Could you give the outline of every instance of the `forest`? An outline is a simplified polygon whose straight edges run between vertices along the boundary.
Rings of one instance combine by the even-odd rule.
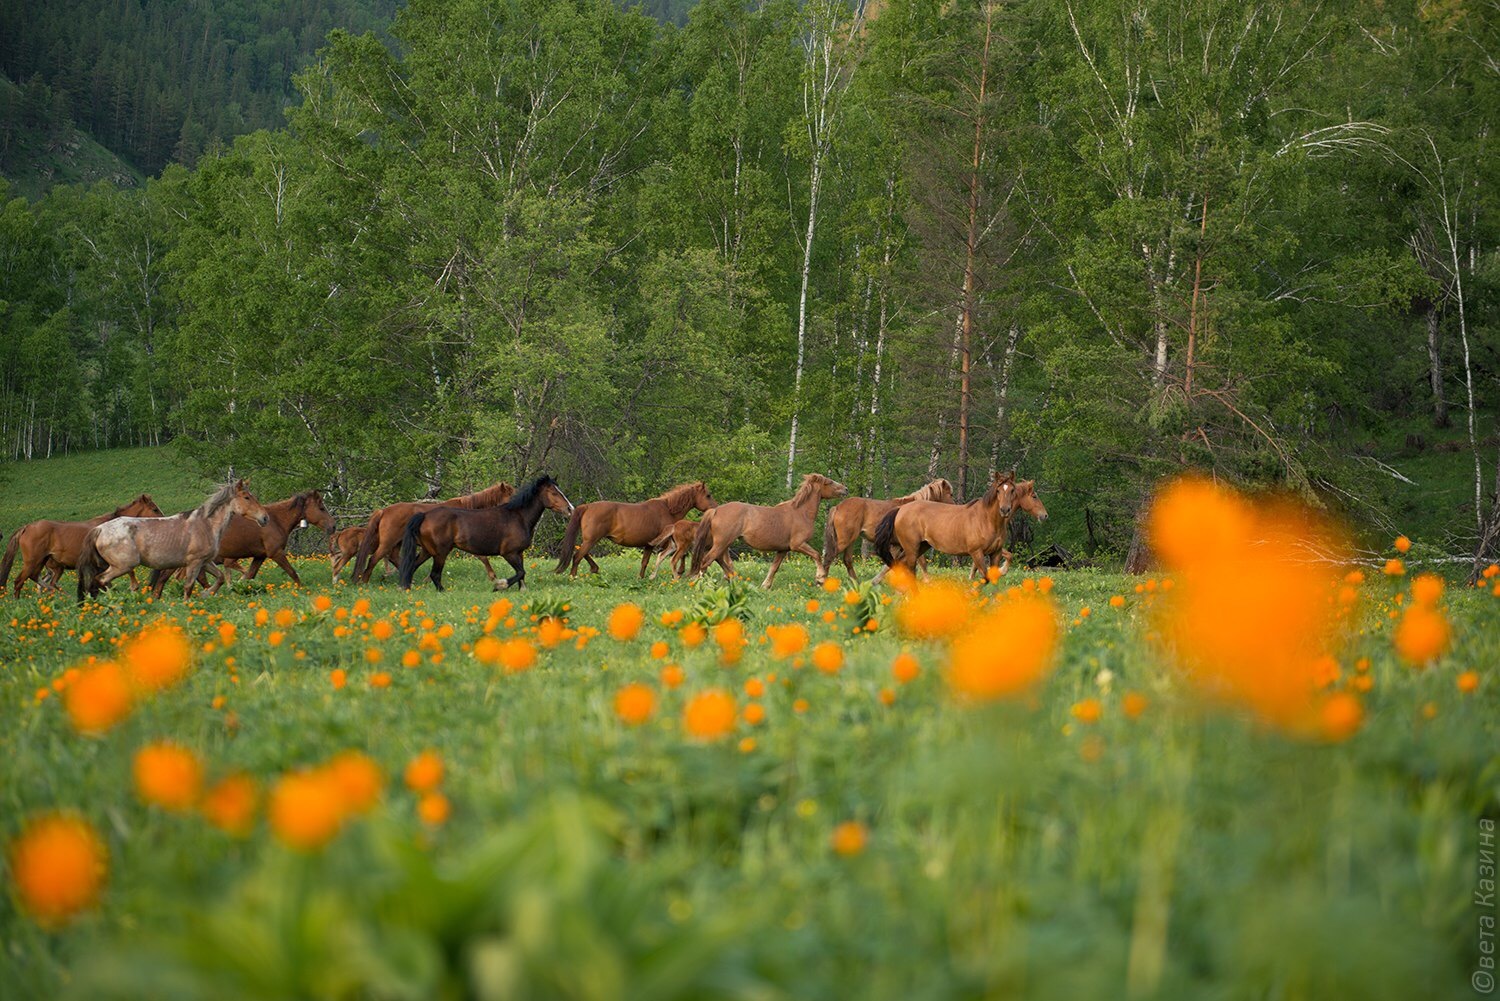
[[[1446,551],[1480,562],[1500,544],[1500,261],[1491,134],[1500,112],[1500,2],[1122,0],[701,0],[677,27],[680,5],[627,9],[606,0],[411,0],[387,20],[379,4],[315,5],[338,18],[295,35],[261,5],[119,1],[116,27],[79,17],[69,4],[11,4],[0,17],[0,39],[15,38],[13,18],[55,18],[54,47],[0,48],[7,76],[38,82],[29,114],[67,114],[152,176],[142,187],[56,185],[37,201],[0,191],[0,454],[18,461],[77,450],[173,441],[207,471],[248,473],[265,493],[317,485],[350,509],[552,472],[574,497],[641,496],[683,479],[706,477],[719,498],[779,499],[803,472],[826,472],[861,494],[898,495],[939,474],[972,499],[994,469],[1018,468],[1044,491],[1060,544],[1129,565],[1141,560],[1139,514],[1162,475],[1197,467],[1236,484],[1285,490],[1380,534],[1396,528],[1389,490],[1406,480],[1389,442],[1412,448],[1441,433],[1464,500],[1443,513]],[[206,26],[211,8],[243,45],[178,44]],[[148,104],[122,105],[129,75],[148,74]]]

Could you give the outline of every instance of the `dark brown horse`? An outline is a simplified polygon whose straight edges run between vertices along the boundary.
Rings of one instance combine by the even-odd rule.
[[[708,563],[718,560],[724,565],[730,545],[741,536],[753,549],[776,554],[762,586],[769,589],[787,553],[794,551],[810,555],[817,567],[816,579],[821,583],[827,571],[817,551],[809,545],[818,508],[822,500],[847,494],[846,486],[822,475],[806,474],[801,485],[793,497],[774,506],[765,506],[736,502],[725,503],[704,514],[695,535],[691,576],[695,579],[702,574]],[[733,572],[733,562],[729,559],[726,574]]]
[[[366,531],[356,554],[352,579],[357,583],[368,583],[376,565],[383,560],[395,561],[395,555],[401,545],[405,529],[410,518],[417,513],[430,511],[440,507],[456,507],[466,509],[481,509],[493,507],[508,500],[515,491],[509,483],[499,482],[479,492],[438,501],[397,503],[374,511],[366,525]]]
[[[592,572],[599,573],[599,567],[590,554],[593,547],[604,537],[625,547],[640,547],[643,551],[639,577],[644,580],[647,564],[653,551],[669,542],[674,523],[691,508],[703,512],[718,506],[702,480],[678,485],[647,501],[636,503],[605,501],[590,502],[575,507],[567,527],[562,548],[562,556],[554,572],[561,573],[571,565],[570,574],[576,576],[580,563],[586,559]]]
[[[918,490],[903,496],[888,500],[854,497],[841,501],[830,509],[825,525],[823,556],[823,566],[830,570],[837,559],[841,558],[851,578],[858,581],[852,556],[853,547],[861,536],[873,542],[875,530],[882,519],[897,507],[918,500],[952,504],[953,492],[951,482],[940,478],[931,481]]]
[[[292,532],[298,528],[313,525],[331,534],[335,528],[334,519],[324,505],[319,490],[308,490],[287,499],[263,505],[270,519],[263,528],[250,519],[239,515],[232,517],[219,542],[218,562],[227,569],[240,570],[237,561],[247,559],[252,561],[248,570],[242,572],[245,580],[254,579],[265,560],[270,559],[296,584],[300,586],[300,578],[286,556],[285,547]]]
[[[671,537],[659,550],[651,576],[653,580],[657,577],[662,561],[670,557],[674,581],[678,580],[686,570],[687,561],[691,554],[698,525],[697,521],[682,519],[674,524]],[[729,569],[721,559],[721,564],[727,573]]]
[[[144,493],[112,512],[83,522],[40,520],[27,524],[14,532],[0,562],[0,593],[4,589],[17,553],[22,557],[22,570],[14,585],[14,596],[19,597],[26,580],[35,580],[41,590],[55,589],[63,571],[76,568],[84,540],[91,529],[110,520],[122,517],[159,517],[163,514],[149,495]],[[44,582],[40,576],[45,568],[50,577]]]
[[[366,532],[366,525],[362,524],[348,527],[330,536],[329,547],[331,561],[331,579],[336,582],[343,568],[353,559]]]
[[[446,506],[415,514],[408,522],[403,539],[400,566],[400,585],[410,589],[416,569],[430,557],[434,562],[429,576],[437,590],[442,591],[441,574],[449,554],[456,548],[477,556],[484,566],[494,590],[522,587],[525,578],[524,555],[544,510],[549,509],[563,516],[571,515],[574,508],[551,476],[543,475],[525,486],[501,506],[481,509],[469,509]],[[487,558],[491,556],[501,556],[516,573],[501,584]]]
[[[970,554],[974,561],[973,575],[981,573],[986,565],[988,552],[1003,545],[1006,529],[1016,501],[1014,472],[996,473],[983,496],[964,505],[942,504],[929,501],[914,501],[893,510],[882,519],[874,535],[877,552],[888,569],[898,561],[914,573],[919,559],[930,549],[949,554]],[[893,555],[893,546],[900,546],[900,556]],[[882,579],[887,571],[882,571],[876,579]]]

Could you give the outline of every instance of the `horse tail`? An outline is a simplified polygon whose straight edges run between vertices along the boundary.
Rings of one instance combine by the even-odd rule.
[[[823,564],[825,568],[831,568],[840,548],[837,536],[836,517],[838,506],[836,505],[829,513],[825,523],[823,546]]]
[[[553,573],[563,573],[571,563],[583,516],[587,505],[582,504],[575,506],[568,522],[562,545],[560,561]]]
[[[96,530],[90,530],[84,541],[76,567],[78,580],[77,589],[77,599],[80,604],[88,597],[96,593],[95,579],[103,567],[103,561],[97,547]]]
[[[408,521],[402,544],[399,572],[400,586],[404,589],[410,589],[418,563],[419,534],[426,517],[426,512],[418,512]]]
[[[694,538],[690,575],[695,576],[701,572],[706,555],[711,546],[713,511],[705,512],[698,524]]]
[[[367,524],[365,533],[356,552],[351,580],[357,583],[361,581],[367,564],[374,551],[378,538],[380,521],[383,511],[376,511],[371,516]],[[368,568],[373,572],[373,565]]]
[[[5,549],[3,558],[0,558],[0,591],[3,591],[7,584],[19,546],[20,535],[24,528],[13,533]]]
[[[892,543],[894,538],[896,518],[902,509],[898,507],[885,516],[879,523],[875,531],[873,540],[878,554],[887,567],[894,565],[894,558],[892,554]]]

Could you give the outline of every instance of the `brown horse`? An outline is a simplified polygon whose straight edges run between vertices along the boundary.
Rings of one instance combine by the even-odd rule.
[[[687,566],[687,561],[692,552],[693,544],[699,522],[682,518],[674,524],[671,537],[659,550],[651,576],[653,580],[657,578],[662,561],[670,557],[674,581],[680,579]],[[721,566],[725,566],[726,574],[729,569],[721,559]]]
[[[374,511],[366,525],[366,531],[355,557],[352,580],[357,583],[368,583],[376,565],[385,559],[393,563],[409,519],[417,513],[430,511],[440,507],[457,507],[465,509],[481,509],[493,507],[508,500],[514,494],[514,487],[504,482],[499,482],[481,491],[452,498],[443,501],[401,502]]]
[[[144,493],[112,512],[83,522],[40,520],[27,524],[14,532],[0,562],[0,593],[4,589],[18,551],[22,559],[22,570],[14,585],[14,596],[19,597],[26,580],[36,580],[39,589],[54,590],[64,570],[75,568],[86,536],[92,528],[117,518],[126,517],[159,517],[163,514],[149,495]],[[44,582],[41,577],[44,567],[50,578]]]
[[[768,589],[787,554],[794,551],[810,555],[817,567],[816,579],[821,582],[828,572],[817,551],[806,543],[812,534],[818,508],[822,500],[847,494],[846,486],[820,474],[807,474],[793,497],[774,506],[763,506],[737,502],[723,504],[704,514],[695,535],[691,577],[697,579],[709,563],[718,560],[722,567],[727,559],[726,574],[734,572],[732,560],[727,560],[730,544],[742,537],[753,549],[776,554],[762,587]]]
[[[853,547],[861,536],[872,541],[877,527],[881,520],[895,508],[919,500],[950,504],[954,501],[952,485],[947,479],[939,478],[931,481],[918,490],[898,498],[883,500],[859,497],[852,497],[838,503],[831,508],[825,524],[823,556],[823,565],[831,570],[837,558],[841,558],[851,578],[858,581],[852,556]]]
[[[971,554],[974,560],[974,575],[983,571],[989,550],[1003,545],[1006,529],[1016,501],[1014,472],[996,472],[983,496],[964,505],[942,504],[929,501],[914,501],[894,509],[883,518],[877,528],[874,541],[879,555],[887,567],[875,578],[879,581],[898,560],[892,551],[894,544],[902,549],[898,561],[914,573],[919,559],[929,548],[948,554]]]
[[[237,560],[252,560],[249,570],[241,572],[244,580],[254,579],[265,560],[269,559],[276,563],[296,585],[300,586],[300,578],[286,556],[285,547],[291,533],[298,528],[313,525],[331,534],[335,528],[334,518],[324,505],[319,490],[308,490],[287,499],[263,505],[271,520],[262,528],[249,519],[238,515],[231,519],[219,543],[218,562],[227,569],[240,570]]]
[[[200,575],[206,568],[217,578],[208,593],[215,594],[226,578],[216,562],[220,541],[232,516],[238,514],[253,518],[262,528],[271,520],[268,514],[241,479],[224,485],[194,510],[168,518],[118,518],[91,529],[85,539],[78,563],[78,601],[97,594],[113,580],[141,564],[152,568],[152,591],[158,599],[172,570],[186,568],[184,598],[190,597]]]
[[[348,527],[330,536],[329,545],[332,581],[336,581],[343,568],[353,559],[366,532],[366,525],[362,524]]]
[[[446,506],[415,514],[408,522],[403,540],[400,567],[400,585],[409,590],[416,569],[430,557],[433,561],[430,578],[437,590],[442,591],[441,574],[449,554],[456,548],[477,556],[484,566],[494,590],[522,587],[525,578],[524,555],[544,510],[549,509],[563,516],[571,515],[574,508],[550,475],[543,475],[524,487],[500,507],[473,509]],[[501,556],[517,573],[502,584],[497,578],[488,560],[489,556]]]
[[[1003,546],[1008,536],[1009,523],[1014,519],[1016,513],[1024,511],[1040,521],[1045,521],[1048,516],[1047,511],[1035,489],[1034,480],[1017,482],[1015,489],[1015,508],[1005,521],[1005,525],[1001,530],[992,546],[986,550],[986,566],[975,569],[981,572],[987,570],[997,553],[1003,557],[1003,563],[1000,568],[1000,575],[1007,573],[1013,554]]]
[[[655,548],[666,544],[670,538],[674,523],[690,508],[704,513],[718,505],[702,480],[678,485],[647,501],[636,503],[606,501],[590,502],[575,507],[567,527],[562,548],[562,556],[554,572],[561,573],[571,565],[570,576],[576,576],[580,563],[586,559],[592,572],[597,574],[600,568],[589,553],[601,539],[607,538],[625,547],[640,547],[643,551],[639,577],[644,579],[648,561]]]

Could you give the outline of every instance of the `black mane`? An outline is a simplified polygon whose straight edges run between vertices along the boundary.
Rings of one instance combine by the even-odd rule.
[[[521,488],[502,506],[506,509],[513,510],[522,510],[534,501],[538,493],[544,485],[556,483],[550,475],[543,474]]]

